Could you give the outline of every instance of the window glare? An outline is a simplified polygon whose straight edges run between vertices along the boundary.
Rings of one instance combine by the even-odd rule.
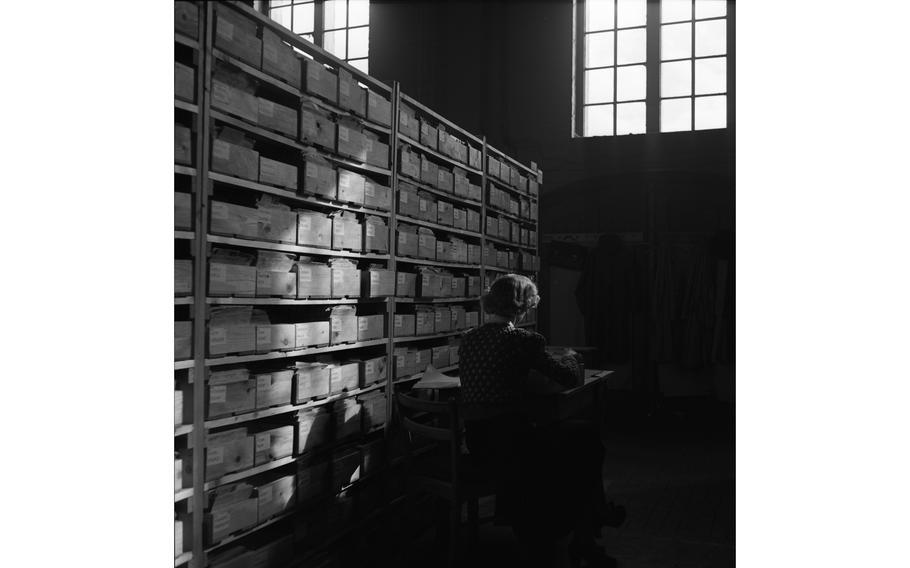
[[[613,68],[591,70],[585,72],[585,89],[584,104],[600,103],[613,101]]]
[[[614,64],[614,32],[599,33],[587,34],[585,38],[585,68],[610,66]]]
[[[647,7],[646,0],[617,0],[617,25],[619,28],[636,26],[642,26],[646,24]]]
[[[696,57],[726,54],[726,20],[711,20],[703,22],[696,22],[695,27],[695,53]]]
[[[695,0],[695,17],[699,19],[717,17],[722,17],[726,15],[726,0]]]
[[[726,128],[726,95],[702,97],[695,98],[695,130],[700,130],[722,128]]]
[[[583,119],[584,125],[584,136],[590,136],[613,135],[613,105],[585,106]]]
[[[633,103],[618,104],[616,110],[616,135],[631,134],[644,134],[646,131],[646,106],[644,102],[635,102]]]
[[[617,64],[641,63],[646,61],[647,46],[646,41],[646,30],[642,28],[638,29],[618,31],[617,44]]]
[[[594,31],[610,29],[614,29],[614,0],[587,0],[585,3],[585,31]]]
[[[692,20],[692,5],[691,0],[662,0],[661,5],[661,22],[672,22]]]
[[[682,99],[673,99],[661,101],[661,115],[660,132],[666,132],[687,131],[691,130],[691,98],[684,98]]]

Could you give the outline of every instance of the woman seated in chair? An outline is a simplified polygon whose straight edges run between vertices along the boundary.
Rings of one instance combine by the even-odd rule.
[[[596,428],[586,423],[564,422],[554,426],[538,426],[531,415],[523,411],[523,402],[533,395],[529,391],[529,373],[532,369],[566,387],[576,386],[583,380],[579,356],[573,352],[558,358],[548,353],[544,336],[515,326],[539,301],[536,286],[528,277],[509,274],[497,278],[482,299],[485,312],[493,316],[489,321],[464,335],[459,351],[462,414],[465,420],[466,444],[473,458],[493,476],[497,495],[497,518],[510,524],[520,540],[527,545],[531,558],[545,564],[552,561],[556,541],[573,532],[573,538],[569,546],[570,556],[577,565],[610,566],[616,563],[594,543],[606,511],[601,469],[604,452]]]

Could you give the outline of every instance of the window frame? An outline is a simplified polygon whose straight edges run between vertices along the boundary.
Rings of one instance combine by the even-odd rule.
[[[675,132],[695,132],[695,99],[722,95],[726,96],[726,127],[699,130],[721,130],[735,128],[734,112],[735,38],[735,2],[726,0],[726,15],[696,19],[694,1],[690,0],[692,4],[691,19],[661,22],[661,0],[646,0],[646,21],[644,26],[633,26],[626,28],[618,28],[618,2],[614,0],[613,29],[585,32],[586,0],[573,0],[572,76],[571,111],[571,138],[599,138],[646,134],[669,134]],[[585,68],[586,35],[611,30],[614,34],[614,60],[612,66],[613,70],[613,102],[585,104],[585,72],[595,68]],[[617,100],[617,69],[622,66],[644,65],[646,70],[646,98],[626,101],[621,103],[644,102],[646,106],[646,125],[644,133],[632,134],[616,134]],[[726,89],[720,93],[695,95],[695,61],[721,57],[726,57]],[[726,49],[724,55],[695,56],[695,23],[713,20],[726,20]],[[690,57],[668,60],[661,60],[662,26],[688,22],[692,27]],[[676,61],[690,61],[691,78],[690,94],[666,97],[661,96],[661,64]],[[618,31],[639,28],[646,29],[646,58],[645,63],[617,64]],[[690,129],[668,132],[661,132],[661,104],[663,100],[690,98]],[[602,105],[613,104],[613,133],[585,136],[585,107]]]

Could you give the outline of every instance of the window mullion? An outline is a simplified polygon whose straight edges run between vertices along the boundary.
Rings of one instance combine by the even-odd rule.
[[[691,55],[689,63],[690,67],[690,130],[695,131],[695,70],[694,66],[696,51],[695,53],[696,39],[695,12],[695,0],[692,0],[691,10],[692,18],[690,22],[691,30],[690,38],[691,42]]]
[[[617,131],[617,97],[618,93],[617,84],[618,38],[618,0],[613,0],[614,4],[614,8],[613,12],[614,18],[614,26],[613,37],[614,41],[613,52],[613,105],[612,109],[613,113],[613,118],[612,131],[611,135],[615,136]]]
[[[661,29],[660,20],[661,2],[647,2],[646,51],[646,133],[660,132],[659,114],[660,102],[660,37]]]

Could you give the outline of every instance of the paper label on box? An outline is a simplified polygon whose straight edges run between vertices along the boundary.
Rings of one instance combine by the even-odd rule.
[[[311,230],[311,217],[301,215],[299,218],[299,225],[301,230],[306,231]]]
[[[429,164],[426,160],[422,160],[421,163],[421,167],[422,171],[429,171]]]
[[[346,80],[340,79],[339,82],[340,91],[341,95],[346,97],[350,96],[350,83]]]
[[[397,284],[400,285],[404,285],[406,280],[406,276],[405,273],[398,273],[397,276]]]
[[[209,340],[210,338],[210,345],[214,346],[217,345],[225,345],[227,342],[227,329],[222,327],[214,327],[210,329]]]
[[[369,320],[366,318],[358,318],[358,331],[367,331],[369,327]]]
[[[255,450],[257,453],[269,450],[271,445],[271,437],[269,433],[262,433],[255,436]]]
[[[348,128],[343,126],[339,125],[338,130],[338,135],[340,140],[345,142],[349,142],[349,132]]]
[[[406,236],[404,233],[399,233],[398,238],[398,242],[400,246],[401,246],[405,245],[407,241]],[[399,283],[402,283],[402,277],[403,276],[399,275]]]
[[[218,18],[218,36],[222,37],[228,40],[233,40],[233,34],[234,26],[223,18]]]
[[[379,283],[380,274],[377,272],[370,272],[370,278],[371,286],[374,286]],[[368,234],[369,236],[369,232],[368,230]]]
[[[452,289],[454,290],[458,288],[458,281],[454,279],[452,281]]]
[[[376,227],[375,225],[371,223],[367,223],[366,228],[366,235],[369,237],[375,237],[376,235]]]
[[[442,312],[440,311],[436,311],[435,314],[435,319],[434,317],[436,324],[441,323],[442,319]]]
[[[211,207],[211,213],[212,219],[226,220],[230,218],[229,217],[228,207],[226,204],[218,202],[212,202]]]
[[[365,375],[369,376],[373,375],[376,371],[375,366],[375,361],[370,360],[365,363]]]
[[[275,105],[270,101],[259,98],[259,107],[260,113],[268,117],[274,117]]]
[[[260,164],[261,176],[263,177],[274,178],[278,177],[277,170],[277,162],[265,159],[261,159]]]
[[[427,240],[425,235],[420,235],[419,238],[419,246],[421,246],[422,247],[427,245]]]
[[[300,281],[307,283],[311,282],[311,268],[299,267],[298,270],[298,276]]]
[[[421,283],[422,281],[422,287],[427,288],[430,284],[430,276],[428,275],[423,275],[422,278]]]
[[[418,329],[425,325],[426,321],[426,314],[422,312],[418,312],[416,315],[416,325]]]
[[[348,189],[350,186],[350,175],[345,173],[346,174],[343,174],[339,175],[339,185],[344,189]]]
[[[271,327],[267,326],[257,326],[256,335],[257,339],[257,344],[271,344]]]
[[[343,236],[345,232],[344,227],[344,223],[339,223],[337,222],[333,224],[333,231],[335,235]]]
[[[213,96],[214,102],[223,105],[231,105],[231,94],[228,86],[218,81],[213,81]]]
[[[366,181],[364,186],[364,190],[365,196],[370,197],[374,197],[375,195],[375,189],[374,185],[370,182]]]
[[[330,372],[330,379],[333,385],[340,383],[342,377],[342,373],[340,368],[333,368]]]
[[[209,466],[217,465],[223,463],[224,454],[223,453],[223,447],[219,446],[207,448],[206,464]]]
[[[373,151],[373,141],[370,137],[365,137],[364,141],[364,145],[365,149],[368,153]]]
[[[222,160],[226,160],[230,159],[230,144],[222,140],[215,139],[213,146],[213,156],[217,159]]]
[[[307,163],[305,173],[306,177],[314,178],[318,178],[318,169],[316,165],[312,163]]]
[[[264,58],[277,63],[278,55],[277,47],[272,43],[267,42],[263,42],[263,52]]]
[[[400,314],[396,315],[395,314],[394,325],[397,328],[401,328],[403,325],[403,317]]]
[[[273,498],[273,488],[270,484],[266,486],[263,486],[258,489],[259,499],[260,504],[265,503],[270,503]]]
[[[302,129],[308,133],[317,131],[317,126],[315,118],[313,115],[307,112],[303,112],[301,115]]]
[[[408,203],[408,193],[404,192],[401,192],[400,195],[400,202],[404,204],[404,203]]]
[[[226,395],[227,389],[226,385],[219,385],[210,387],[210,402],[213,403],[222,403],[222,404],[226,402]]]
[[[229,511],[219,511],[214,513],[213,520],[213,532],[217,534],[228,530],[230,524],[231,516]]]
[[[458,220],[462,218],[462,210],[456,209],[454,209],[453,212],[454,219]]]
[[[397,355],[395,356],[396,362],[396,368],[399,369],[404,368],[406,363],[406,359],[405,356],[401,355]]]
[[[222,264],[210,264],[210,279],[214,282],[225,282],[227,279],[227,267]]]

